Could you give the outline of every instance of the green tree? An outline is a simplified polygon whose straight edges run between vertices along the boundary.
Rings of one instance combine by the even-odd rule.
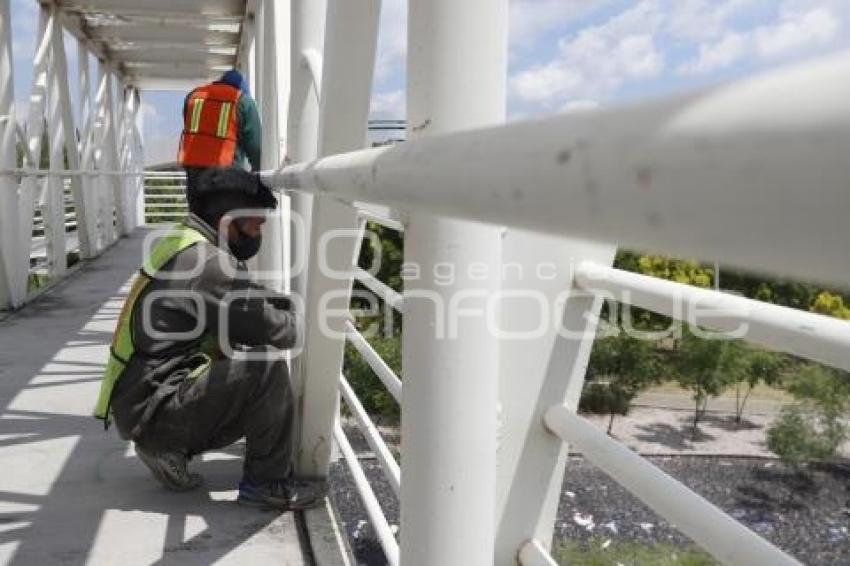
[[[732,374],[737,378],[735,383],[736,399],[736,423],[740,426],[746,404],[755,386],[761,382],[772,387],[780,383],[784,359],[780,354],[759,348],[745,346],[740,353],[741,357],[738,363],[734,363],[736,371]]]
[[[684,388],[691,390],[694,403],[694,412],[692,434],[693,438],[697,437],[699,420],[704,416],[708,400],[721,394],[726,387],[737,381],[742,374],[741,353],[742,346],[739,342],[715,338],[710,339],[700,338],[689,332],[686,332],[676,357],[676,380]]]
[[[835,455],[842,443],[850,437],[850,428],[845,420],[850,409],[850,374],[812,364],[804,367],[800,374],[788,387],[788,391],[797,399],[797,403],[785,407],[767,432],[767,443],[770,450],[795,467],[808,460],[829,458]]]
[[[660,381],[659,377],[657,357],[651,342],[634,338],[620,330],[617,335],[597,340],[594,344],[588,367],[588,383],[582,397],[582,409],[610,415],[607,430],[609,436],[612,432],[615,416],[619,414],[627,414],[633,400],[640,391]]]
[[[700,266],[696,261],[674,259],[657,255],[643,255],[636,261],[639,273],[684,284],[707,288],[711,286],[713,279],[713,270]]]
[[[826,291],[821,291],[815,298],[811,306],[811,311],[825,315],[843,319],[850,319],[850,307],[845,306],[844,300],[842,296]]]

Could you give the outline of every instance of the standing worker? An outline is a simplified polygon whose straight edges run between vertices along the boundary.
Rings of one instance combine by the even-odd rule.
[[[259,251],[266,210],[276,208],[277,200],[257,174],[234,168],[206,168],[192,179],[194,198],[188,217],[162,237],[147,255],[120,314],[94,415],[109,422],[113,417],[122,438],[135,442],[137,455],[158,481],[171,490],[184,491],[200,486],[202,477],[188,471],[187,460],[205,451],[225,447],[245,436],[245,460],[238,498],[239,503],[287,510],[314,506],[320,502],[322,486],[294,479],[292,469],[294,399],[283,351],[296,343],[296,318],[289,298],[259,286],[251,280],[244,262]]]
[[[241,73],[234,68],[223,74],[217,81],[195,88],[186,97],[183,109],[184,124],[179,147],[178,162],[186,169],[190,204],[194,196],[191,189],[193,176],[208,167],[230,167],[249,168],[254,171],[260,171],[262,135],[261,124],[255,101],[250,96],[248,85]]]

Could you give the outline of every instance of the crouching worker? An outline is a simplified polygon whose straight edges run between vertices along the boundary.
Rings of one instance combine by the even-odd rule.
[[[293,347],[296,340],[295,315],[289,300],[250,281],[244,261],[255,255],[261,246],[261,229],[266,211],[277,207],[274,196],[257,175],[240,170],[212,168],[194,178],[196,195],[187,218],[162,237],[148,253],[121,312],[95,413],[108,424],[113,418],[122,437],[135,442],[137,455],[158,481],[171,490],[184,491],[200,486],[203,478],[187,470],[188,459],[205,451],[225,447],[245,436],[245,460],[238,498],[240,503],[284,509],[301,509],[319,503],[318,485],[294,480],[291,470],[294,397],[282,351]]]

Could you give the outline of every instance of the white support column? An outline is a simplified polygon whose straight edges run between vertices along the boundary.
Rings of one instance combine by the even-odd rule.
[[[419,275],[406,277],[403,346],[404,385],[402,407],[401,563],[409,566],[437,564],[492,564],[494,559],[496,471],[496,415],[499,361],[498,341],[488,323],[488,306],[498,311],[498,302],[487,301],[500,290],[501,228],[418,213],[412,214],[405,231],[405,263],[418,266]],[[508,5],[506,0],[412,0],[409,5],[408,42],[408,136],[413,138],[502,122],[505,116]],[[434,268],[443,261],[453,265],[455,277],[449,285],[441,286],[434,279]],[[476,263],[474,275],[468,268]]]
[[[64,179],[56,175],[51,175],[44,179],[46,188],[45,205],[42,211],[42,222],[47,250],[48,273],[50,277],[60,277],[67,271],[65,228],[65,212]],[[47,128],[49,168],[55,170],[65,169],[63,150],[65,134],[62,125],[59,79],[57,75],[56,46],[57,34],[61,43],[61,26],[54,25],[51,33],[49,65],[48,69]],[[55,19],[55,8],[50,6],[51,17]]]
[[[67,165],[70,170],[80,170],[80,155],[76,137],[76,132],[71,105],[67,60],[61,26],[56,25],[53,32],[53,41],[52,64],[58,92],[58,103],[60,108],[61,128],[64,140],[64,151],[67,158]],[[80,247],[81,257],[86,258],[93,257],[91,241],[92,235],[91,223],[92,219],[88,209],[89,202],[86,198],[86,193],[84,187],[87,181],[85,177],[73,176],[70,180],[72,193],[75,204],[77,231]],[[77,67],[87,66],[87,60],[81,58]],[[87,67],[84,79],[88,80]],[[55,13],[55,6],[50,9]],[[84,84],[88,89],[88,82]]]
[[[131,125],[132,131],[132,170],[139,175],[132,178],[134,190],[136,196],[135,207],[135,226],[142,226],[146,224],[145,215],[145,179],[142,174],[145,168],[143,142],[143,125],[144,115],[142,104],[141,93],[137,88],[133,88],[133,95],[135,99],[135,111],[133,121]]]
[[[290,56],[291,82],[288,108],[286,156],[293,162],[309,162],[318,156],[319,101],[321,90],[321,75],[314,76],[315,67],[311,68],[308,60],[321,61],[323,51],[327,1],[323,0],[291,0],[291,45]],[[298,216],[303,223],[305,230],[303,236],[294,232],[290,241],[292,266],[306,266],[309,240],[312,196],[302,193],[293,195],[291,202],[292,216]],[[292,273],[291,290],[304,298],[307,293],[307,272]],[[297,379],[300,372],[297,360],[292,366]],[[306,239],[299,241],[299,236]]]
[[[80,77],[78,97],[79,110],[78,114],[81,126],[79,144],[80,168],[86,171],[93,170],[95,166],[93,156],[93,128],[96,112],[91,90],[91,77],[89,61],[89,52],[84,42],[77,40],[78,68]],[[90,250],[90,258],[98,254],[101,245],[99,239],[100,203],[97,191],[100,182],[98,178],[84,175],[81,179],[86,210],[86,221]]]
[[[262,66],[262,71],[255,74],[261,89],[258,97],[262,126],[262,170],[272,170],[280,167],[284,153],[283,143],[286,130],[286,95],[289,91],[289,54],[290,14],[288,1],[261,1],[257,5],[259,17],[255,30],[258,40],[258,61]],[[264,285],[283,292],[288,286],[289,249],[288,245],[289,197],[279,196],[279,212],[269,219],[263,227],[263,245],[257,258],[257,264]]]
[[[106,132],[106,137],[102,149],[106,155],[105,170],[115,171],[120,169],[118,136],[120,124],[118,106],[115,94],[115,87],[120,84],[113,70],[109,67],[107,75],[108,85],[106,92],[106,109],[109,114],[108,122],[109,126]],[[109,175],[106,180],[112,192],[115,209],[116,237],[120,237],[128,234],[127,210],[125,194],[123,190],[123,178],[113,175]]]
[[[135,172],[135,129],[136,115],[138,111],[138,102],[135,89],[128,85],[123,85],[122,88],[119,137],[118,147],[120,148],[119,169],[128,173]],[[120,179],[123,202],[123,213],[126,231],[129,232],[135,229],[137,225],[139,196],[138,192],[137,177],[129,176]]]
[[[55,23],[45,6],[40,7],[37,38],[39,39],[35,56],[27,120],[25,144],[29,154],[36,160],[40,159],[41,154],[48,80],[48,66],[53,26]],[[24,302],[27,292],[27,286],[32,240],[33,220],[36,189],[39,182],[35,177],[30,176],[22,178],[18,204],[19,231],[16,247],[17,254],[13,287],[13,306],[18,306]],[[39,168],[41,163],[26,163],[28,167]]]
[[[92,159],[97,169],[102,171],[109,170],[111,163],[108,138],[110,129],[112,128],[110,107],[111,91],[109,70],[104,61],[97,59],[98,73],[98,86],[95,98],[96,113],[93,128]],[[115,212],[115,205],[114,192],[112,188],[112,180],[105,175],[99,175],[96,179],[96,189],[99,213],[99,226],[101,242],[100,247],[105,247],[115,240],[116,232],[114,220]]]
[[[305,326],[306,330],[305,350],[301,357],[303,376],[301,435],[296,469],[300,475],[324,478],[328,474],[331,446],[329,442],[338,411],[339,374],[342,368],[346,317],[342,315],[348,309],[354,268],[359,251],[363,225],[355,208],[331,198],[316,196],[313,201],[310,226]],[[327,21],[321,82],[323,86],[319,117],[318,152],[320,156],[362,149],[366,141],[369,106],[378,32],[380,0],[328,0]],[[330,239],[335,230],[348,231]],[[332,277],[327,268],[341,275]],[[335,297],[334,302],[326,303],[327,297]],[[324,328],[332,329],[334,335],[325,332]]]
[[[520,548],[524,542],[534,539],[545,548],[550,548],[555,519],[567,456],[567,446],[543,428],[543,415],[550,405],[565,403],[574,408],[580,396],[588,357],[596,328],[595,317],[599,307],[589,295],[574,287],[574,270],[580,261],[591,258],[605,265],[611,265],[616,249],[611,245],[538,234],[517,229],[508,229],[503,240],[504,276],[501,327],[504,334],[501,344],[499,376],[500,396],[500,445],[498,450],[496,565],[514,566]]]
[[[13,66],[11,13],[8,0],[0,0],[0,168],[9,169],[16,167],[16,113],[14,101],[14,70]],[[19,228],[18,205],[18,189],[14,176],[0,176],[0,309],[5,309],[15,304],[14,290],[17,265],[17,254],[15,246],[18,240]]]

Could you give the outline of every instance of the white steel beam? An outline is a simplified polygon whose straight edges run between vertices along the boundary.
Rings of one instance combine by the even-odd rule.
[[[67,161],[67,167],[72,170],[80,170],[80,150],[76,138],[77,132],[74,122],[71,101],[67,61],[61,27],[54,26],[52,62],[55,77],[61,117],[61,129],[64,142],[64,154]],[[93,256],[91,241],[92,231],[90,225],[91,221],[84,186],[87,180],[79,176],[70,177],[71,191],[74,199],[77,228],[81,257],[88,258]],[[88,66],[88,59],[78,59],[78,67]],[[58,163],[55,167],[64,168],[66,163]],[[86,88],[88,88],[86,71]],[[55,166],[51,161],[51,167]]]
[[[235,47],[239,44],[240,36],[238,32],[163,22],[159,24],[138,24],[130,23],[112,26],[98,25],[86,28],[87,35],[95,42],[113,44],[130,44],[137,47],[150,46],[192,46],[197,45]]]
[[[319,443],[329,434],[337,417],[338,385],[332,377],[342,370],[348,304],[365,221],[361,221],[355,208],[324,197],[317,197],[312,203],[307,261],[306,334],[305,349],[301,357],[304,384],[302,405],[304,418],[301,432],[299,465],[302,473],[325,477],[329,470],[330,451]],[[329,0],[327,4],[323,62],[317,49],[312,48],[305,51],[314,62],[309,68],[313,86],[321,84],[317,143],[319,156],[363,148],[366,142],[367,122],[378,31],[380,0]],[[335,296],[345,303],[345,309],[323,309],[329,296]],[[344,275],[331,277],[324,266]],[[346,234],[330,239],[331,234],[346,229]],[[334,329],[334,333],[325,332],[324,328]],[[310,460],[302,458],[309,453]]]
[[[401,559],[406,566],[441,564],[490,564],[494,563],[496,470],[496,416],[499,358],[498,340],[487,323],[488,299],[500,292],[501,230],[497,227],[449,219],[418,211],[411,214],[405,232],[405,262],[417,266],[421,275],[406,278],[404,285],[404,331],[402,341],[404,380],[402,432]],[[414,0],[409,3],[408,36],[408,137],[424,141],[441,133],[504,122],[507,67],[507,0]],[[434,279],[435,265],[445,263],[455,266],[456,277],[446,286]],[[473,263],[484,266],[485,276],[471,275],[466,267]],[[441,330],[439,319],[451,321]]]
[[[14,101],[14,72],[12,46],[12,25],[9,0],[0,0],[0,113],[5,119],[0,122],[0,167],[7,169],[16,167],[16,113]],[[13,306],[17,254],[16,248],[19,237],[18,198],[18,188],[14,176],[2,175],[0,179],[0,310]]]
[[[288,2],[259,1],[257,5],[259,27],[254,31],[257,35],[259,91],[257,95],[262,124],[262,151],[261,162],[262,168],[278,168],[283,160],[285,149],[287,94],[289,90],[290,11]],[[279,200],[279,213],[270,218],[263,227],[264,244],[257,258],[257,264],[263,284],[280,291],[287,291],[289,275],[289,256],[288,239],[290,198],[283,194]]]
[[[729,266],[845,285],[850,267],[850,257],[846,251],[850,228],[843,215],[850,207],[846,183],[850,172],[850,55],[842,54],[772,72],[690,96],[671,98],[617,109],[565,115],[431,138],[293,166],[270,180],[275,185],[318,188],[354,200],[372,201],[601,241],[625,241],[631,247],[720,261]],[[722,222],[704,222],[706,216],[722,218]]]
[[[400,469],[397,462],[354,391],[345,377],[340,375],[340,391],[347,405],[356,419],[363,435],[372,449],[382,467],[384,475],[397,497],[400,491]]]
[[[304,56],[306,52],[323,53],[327,0],[291,0],[291,45],[290,56],[291,82],[288,107],[286,156],[293,162],[310,162],[318,156],[319,101],[316,93],[321,93],[321,85],[315,82],[321,80],[321,76],[312,76]],[[312,195],[297,194],[292,196],[291,203],[292,215],[300,217],[304,226],[304,236],[309,238],[310,228],[309,224],[312,216]],[[290,243],[292,265],[307,265],[308,240],[298,241],[297,234],[293,233]],[[292,275],[291,290],[305,298],[307,292],[307,270]],[[300,362],[295,360],[296,375],[300,375]],[[259,84],[263,78],[258,76],[254,78]]]
[[[96,112],[93,131],[93,141],[91,147],[93,163],[98,171],[108,171],[113,170],[113,161],[110,157],[109,142],[109,130],[115,126],[111,122],[111,94],[110,73],[104,61],[97,59],[98,75],[98,86],[96,90],[95,102]],[[114,220],[115,208],[114,192],[111,188],[112,181],[108,175],[101,175],[95,178],[99,217],[98,224],[101,247],[106,247],[116,239],[116,232]]]
[[[223,17],[229,18],[242,16],[245,10],[245,0],[146,0],[142,3],[135,0],[56,0],[56,4],[63,10],[87,13],[105,13],[121,16],[152,16],[168,19],[169,16],[204,17],[208,18]]]
[[[130,69],[141,68],[159,68],[175,64],[196,66],[204,68],[214,66],[226,66],[231,67],[235,65],[236,59],[235,54],[218,52],[210,50],[217,48],[195,49],[188,49],[182,48],[178,51],[173,47],[157,47],[151,46],[144,48],[122,49],[109,49],[110,59],[117,64],[121,64]]]
[[[44,197],[45,205],[42,211],[42,221],[47,248],[46,253],[48,274],[51,278],[63,276],[67,269],[67,258],[66,254],[64,180],[60,177],[53,175],[43,180],[46,191]],[[59,25],[53,25],[52,32],[48,76],[48,87],[47,128],[49,169],[60,169],[65,167],[63,155],[64,137],[59,79],[57,75],[57,57],[56,42],[62,43],[62,33]],[[55,7],[51,6],[49,9],[55,22]]]
[[[671,523],[724,564],[743,566],[766,564],[781,566],[800,566],[799,562],[747,528],[705,499],[621,443],[611,438],[597,426],[576,414],[571,406],[555,405],[545,412],[545,424],[555,435],[575,446],[585,458]]]
[[[124,76],[126,82],[141,91],[175,91],[188,92],[199,85],[217,77],[221,73],[211,76],[207,75],[200,77],[178,78],[133,77]]]
[[[303,63],[303,53],[311,49],[321,53],[324,41],[326,0],[290,0],[291,31],[290,38],[290,86],[287,109],[286,134],[286,159],[295,162],[310,162],[318,157],[318,122],[319,102],[315,97],[307,96],[313,86],[312,78]],[[309,249],[309,240],[312,200],[312,196],[305,194],[292,194],[290,202],[291,217],[303,227],[300,231],[293,230],[288,243],[290,251],[291,265],[299,267],[291,272],[289,285],[292,293],[306,299],[308,274],[306,268]],[[296,468],[297,472],[321,475],[325,461],[312,461],[299,447]],[[299,389],[299,398],[303,398],[302,387],[306,385],[301,355],[292,359],[292,371],[294,382]],[[306,419],[302,416],[298,421],[297,439],[300,444]],[[254,79],[257,90],[261,89],[263,78],[261,74],[255,72]],[[254,53],[258,69],[260,66],[261,52],[258,46]],[[327,415],[323,415],[320,422],[324,422]],[[329,454],[328,447],[322,453]],[[339,397],[335,393],[331,399]],[[258,28],[258,43],[260,33]]]
[[[398,544],[376,497],[363,470],[361,465],[340,424],[336,423],[333,429],[333,437],[338,445],[351,474],[372,525],[389,565],[396,566],[400,564]]]
[[[587,257],[607,266],[614,260],[615,246],[508,228],[503,239],[504,276],[500,326],[502,333],[499,374],[500,420],[497,502],[496,510],[497,530],[495,564],[513,566],[517,550],[526,540],[534,538],[546,548],[550,547],[568,452],[567,448],[541,426],[543,413],[552,402],[561,402],[573,407],[577,405],[596,328],[596,316],[601,302],[573,286],[573,265]]]
[[[46,8],[42,6],[39,13],[38,30],[36,35],[38,39],[35,57],[26,126],[26,138],[24,142],[28,150],[27,154],[37,159],[40,157],[44,130],[45,114],[48,80],[48,67],[52,36],[52,27],[56,23]],[[26,297],[36,188],[37,181],[35,177],[23,177],[20,187],[18,207],[19,229],[15,276],[12,297],[13,306],[18,306],[23,303]],[[24,164],[37,169],[41,163]]]
[[[78,62],[80,78],[79,89],[79,114],[81,125],[80,144],[80,169],[86,171],[94,170],[96,165],[94,156],[95,144],[95,125],[97,114],[95,100],[92,96],[92,86],[89,60],[90,56],[85,42],[78,38]],[[88,236],[91,254],[96,255],[100,250],[102,242],[99,236],[101,230],[99,226],[101,219],[101,200],[98,194],[101,179],[91,176],[81,176],[82,180],[86,206]]]
[[[576,282],[589,292],[639,307],[715,331],[730,333],[745,340],[842,369],[850,371],[850,322],[797,309],[770,304],[708,289],[703,289],[585,262],[577,267]]]

